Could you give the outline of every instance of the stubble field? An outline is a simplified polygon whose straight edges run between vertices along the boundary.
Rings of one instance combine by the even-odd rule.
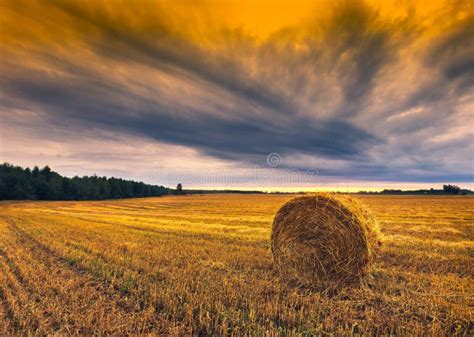
[[[273,216],[282,204],[294,196],[284,195],[199,195],[125,200],[86,202],[0,202],[0,335],[19,334],[80,334],[235,335],[409,335],[473,335],[474,312],[474,197],[359,196],[380,221],[385,238],[384,250],[377,259],[370,275],[360,287],[344,290],[335,295],[326,295],[294,287],[280,278],[272,263],[269,240]]]

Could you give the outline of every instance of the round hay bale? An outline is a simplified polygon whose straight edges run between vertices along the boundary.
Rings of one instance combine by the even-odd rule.
[[[374,255],[381,245],[381,236],[376,220],[364,206],[356,200],[346,196],[327,194],[321,194],[296,198],[288,202],[279,210],[274,219],[271,238],[271,247],[274,260],[281,273],[287,278],[300,284],[317,288],[322,290],[339,288],[359,280],[366,271]]]

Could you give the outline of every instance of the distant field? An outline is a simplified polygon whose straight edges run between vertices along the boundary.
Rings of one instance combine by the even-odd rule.
[[[0,336],[10,333],[105,334],[128,334],[153,333],[167,335],[201,335],[356,334],[472,335],[474,331],[474,197],[372,196],[360,197],[380,220],[386,245],[365,287],[345,291],[332,297],[293,288],[280,279],[272,264],[269,239],[272,219],[278,208],[293,196],[275,195],[207,195],[90,202],[0,202]]]

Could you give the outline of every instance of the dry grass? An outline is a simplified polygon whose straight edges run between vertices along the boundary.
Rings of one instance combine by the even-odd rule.
[[[280,279],[272,263],[269,238],[274,214],[291,196],[239,195],[173,197],[97,202],[50,202],[0,203],[0,334],[140,334],[185,335],[190,334],[251,335],[400,334],[443,336],[448,335],[472,335],[474,295],[474,197],[362,197],[380,221],[385,238],[383,251],[375,261],[374,269],[365,286],[344,290],[333,297],[292,287]]]
[[[345,286],[356,285],[366,273],[373,259],[373,252],[379,249],[381,244],[380,233],[376,220],[362,204],[354,199],[346,196],[324,193],[314,195],[295,198],[284,205],[277,213],[272,226],[271,247],[274,260],[283,277],[290,280],[294,280],[296,284],[317,290],[331,293]]]

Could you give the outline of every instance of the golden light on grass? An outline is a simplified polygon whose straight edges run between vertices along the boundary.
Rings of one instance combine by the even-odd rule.
[[[384,236],[384,247],[375,260],[366,287],[347,287],[333,296],[326,296],[320,292],[303,290],[279,281],[280,277],[275,271],[270,245],[272,219],[280,207],[294,197],[289,195],[207,195],[184,197],[171,197],[83,202],[0,202],[0,335],[161,335],[166,336],[215,335],[363,335],[467,336],[473,320],[472,303],[474,270],[473,253],[474,197],[418,196],[358,196],[379,220]]]
[[[352,284],[359,280],[367,270],[375,252],[381,244],[378,226],[374,217],[359,203],[354,199],[328,194],[320,194],[313,196],[301,197],[291,200],[280,209],[274,219],[271,238],[272,242],[272,253],[277,267],[284,276],[301,284],[323,290],[335,290],[345,285]]]

